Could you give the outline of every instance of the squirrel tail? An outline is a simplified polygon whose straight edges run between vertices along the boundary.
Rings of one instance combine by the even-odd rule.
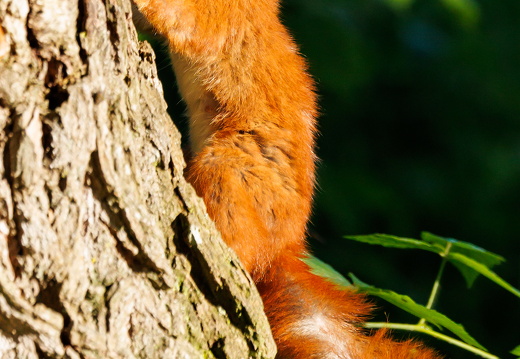
[[[369,335],[360,327],[370,314],[372,307],[367,301],[366,297],[352,289],[342,289],[323,278],[310,272],[310,268],[302,259],[301,255],[282,255],[272,266],[266,275],[257,285],[263,299],[264,305],[278,348],[278,359],[398,359],[440,359],[441,357],[431,350],[414,341],[396,342],[386,336],[387,330],[379,330],[373,335]]]

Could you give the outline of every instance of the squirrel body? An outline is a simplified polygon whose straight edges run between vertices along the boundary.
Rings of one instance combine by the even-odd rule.
[[[363,296],[353,291],[341,290],[317,275],[301,260],[308,255],[305,241],[307,220],[310,216],[315,177],[316,98],[313,81],[307,73],[307,67],[290,35],[279,19],[279,0],[133,0],[139,10],[149,22],[168,42],[174,69],[181,94],[186,103],[190,124],[190,138],[193,157],[189,162],[186,176],[205,203],[209,214],[229,246],[234,249],[245,268],[251,275],[261,295],[278,349],[277,358],[294,359],[320,358],[327,359],[345,359],[400,358],[428,359],[441,358],[432,351],[413,341],[394,342],[381,330],[372,336],[366,335],[360,327],[372,309]]]

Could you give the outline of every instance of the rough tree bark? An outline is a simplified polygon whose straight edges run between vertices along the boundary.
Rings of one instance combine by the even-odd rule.
[[[154,55],[148,43],[138,43],[128,0],[0,0],[0,358],[273,358],[275,349],[259,296],[234,255],[222,242],[205,212],[203,204],[182,176],[184,164],[180,146],[180,136],[167,114],[154,64]]]

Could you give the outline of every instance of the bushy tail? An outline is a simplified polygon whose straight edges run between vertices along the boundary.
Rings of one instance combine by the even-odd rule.
[[[273,266],[266,277],[257,285],[264,302],[265,309],[278,347],[277,359],[437,359],[442,358],[434,352],[413,341],[397,342],[389,339],[383,329],[369,337],[361,327],[364,320],[370,315],[371,307],[364,296],[352,290],[343,290],[319,276],[312,274],[308,265],[295,255],[283,255]]]

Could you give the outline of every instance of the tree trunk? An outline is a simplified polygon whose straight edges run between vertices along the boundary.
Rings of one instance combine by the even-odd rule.
[[[202,202],[182,177],[184,162],[180,146],[180,135],[167,115],[150,45],[137,42],[129,0],[0,0],[0,193],[0,358],[273,358],[275,350],[261,301],[254,286],[234,255],[223,243],[206,213]]]

